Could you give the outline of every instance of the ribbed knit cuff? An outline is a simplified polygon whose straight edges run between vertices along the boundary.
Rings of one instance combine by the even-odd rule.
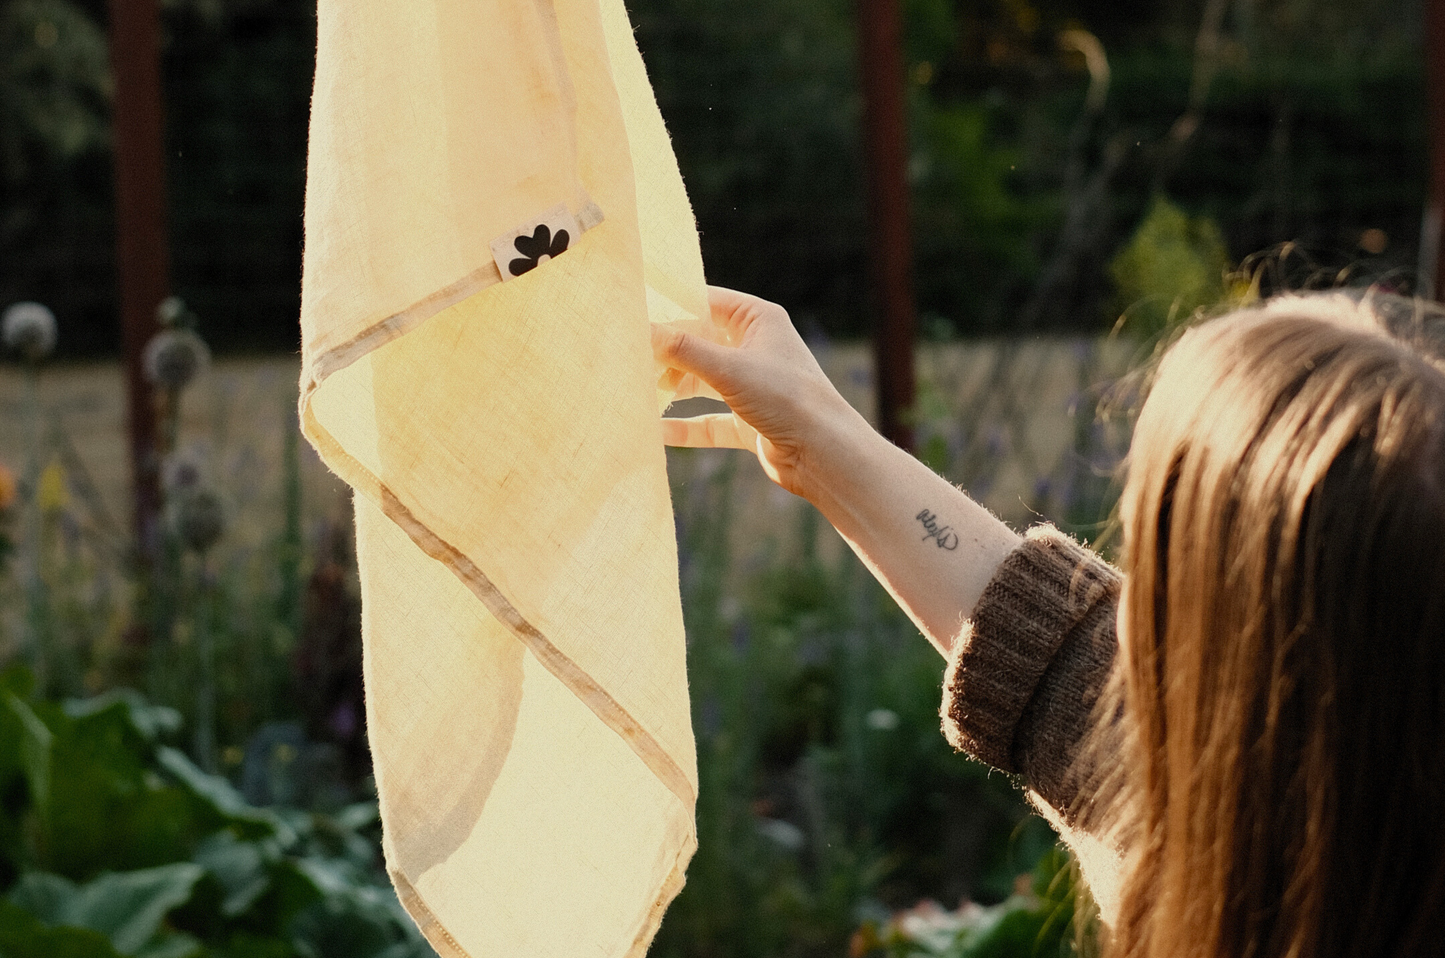
[[[1066,641],[1075,638],[1089,666],[1085,690],[1049,704],[1047,726],[1031,720],[1029,734],[1058,740],[1070,754],[1088,726],[1099,685],[1112,662],[1114,625],[1120,581],[1118,573],[1095,554],[1047,524],[1030,530],[1023,542],[1002,563],[954,645],[946,670],[941,714],[944,734],[954,747],[1006,772],[1034,774],[1036,770],[1023,767],[1027,757],[1039,755],[1034,743],[1019,741],[1021,720],[1044,681],[1045,674]],[[1050,682],[1071,688],[1081,676],[1056,675]],[[1064,768],[1042,770],[1044,779],[1061,775]],[[1072,754],[1051,756],[1053,762],[1066,763]]]

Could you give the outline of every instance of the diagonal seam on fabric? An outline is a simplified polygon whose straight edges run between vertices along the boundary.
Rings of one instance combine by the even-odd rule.
[[[540,662],[586,704],[602,721],[619,734],[677,798],[690,808],[695,799],[691,786],[683,772],[656,740],[617,700],[525,618],[471,559],[416,518],[388,487],[379,483],[380,504],[384,513],[401,527],[422,550],[451,569],[477,596],[493,615],[520,639]]]
[[[448,567],[482,602],[484,606],[528,648],[536,658],[612,730],[618,734],[669,790],[689,809],[696,807],[696,793],[684,772],[660,744],[618,701],[529,622],[472,560],[416,518],[386,485],[352,455],[320,424],[310,409],[309,397],[321,383],[313,382],[302,397],[301,416],[304,431],[324,458],[354,488],[368,495],[425,553]],[[338,468],[341,464],[349,468],[344,473]]]
[[[464,949],[441,923],[414,886],[400,869],[389,869],[389,876],[398,892],[398,897],[403,906],[417,924],[420,932],[442,958],[471,958],[471,954]]]
[[[301,396],[301,407],[305,407],[310,395],[331,375],[346,368],[374,350],[398,338],[432,317],[489,287],[503,282],[498,265],[489,259],[484,265],[404,309],[375,323],[345,342],[326,350],[310,363],[310,373]],[[589,196],[574,215],[584,233],[605,221],[601,210]]]

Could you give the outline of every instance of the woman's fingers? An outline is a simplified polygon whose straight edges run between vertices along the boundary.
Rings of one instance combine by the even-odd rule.
[[[731,448],[755,450],[758,433],[731,413],[720,413],[688,418],[666,418],[662,420],[663,438],[666,445],[700,448]]]
[[[723,287],[708,286],[708,297],[712,321],[723,329],[730,343],[738,345],[750,325],[767,309],[782,309],[773,304],[753,296]]]
[[[714,389],[724,384],[732,348],[713,343],[699,336],[659,324],[653,324],[651,328],[651,341],[655,359],[667,366],[680,371],[712,385]],[[679,377],[677,383],[680,387],[683,377]],[[668,385],[665,379],[662,385]]]

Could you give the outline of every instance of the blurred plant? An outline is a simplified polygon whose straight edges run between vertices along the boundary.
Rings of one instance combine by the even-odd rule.
[[[163,328],[150,339],[143,352],[143,367],[146,377],[158,390],[158,414],[162,447],[160,451],[162,457],[168,456],[175,448],[179,429],[180,395],[210,364],[210,352],[205,342],[194,329],[197,319],[180,298],[173,296],[164,300],[157,308],[157,318]]]
[[[33,302],[18,302],[7,308],[0,324],[0,334],[6,348],[18,354],[28,363],[35,363],[47,357],[55,348],[57,337],[57,326],[53,312],[41,304]]]
[[[44,505],[40,501],[42,474],[41,426],[42,412],[39,394],[39,365],[53,351],[57,338],[57,326],[54,314],[42,304],[26,301],[16,303],[7,308],[0,322],[0,335],[7,349],[18,354],[24,365],[27,460],[22,485],[27,493],[21,507],[23,553],[21,574],[26,602],[26,643],[31,665],[43,688],[50,675],[44,628],[44,589],[41,577],[41,528]]]
[[[849,948],[850,958],[862,958],[872,955],[889,958],[997,958],[1003,956],[1050,958],[1072,953],[1080,945],[1084,953],[1093,953],[1097,929],[1089,925],[1080,936],[1074,920],[1087,910],[1076,908],[1079,891],[1075,865],[1061,846],[1043,857],[1031,874],[1022,874],[1011,897],[994,906],[983,906],[966,900],[956,911],[946,911],[932,899],[893,915],[886,923],[865,922],[854,935]]]
[[[1022,290],[1032,283],[1041,267],[1034,237],[1058,216],[1056,198],[1019,189],[1016,168],[1021,159],[1017,148],[1000,143],[987,108],[980,103],[940,104],[921,96],[914,110],[918,144],[912,162],[911,172],[916,198],[913,209],[918,265],[916,269],[919,301],[935,307],[947,303],[952,317],[969,317],[955,332],[984,324],[990,327],[1010,326],[1008,313]]]
[[[205,457],[199,446],[174,451],[163,460],[161,468],[161,482],[163,494],[170,498],[201,488],[207,479]]]
[[[169,329],[159,332],[147,345],[144,357],[144,367],[149,380],[162,389],[174,392],[178,392],[191,383],[209,363],[209,351],[201,337],[189,329]]]
[[[754,561],[738,561],[730,547],[736,461],[711,451],[674,451],[675,491],[700,788],[698,811],[699,847],[685,887],[662,926],[653,955],[709,958],[842,955],[861,919],[927,894],[964,895],[998,901],[1053,842],[1051,830],[1029,812],[1007,781],[951,751],[938,729],[939,660],[850,552],[833,561],[817,545],[826,534],[815,511],[804,508],[784,541]]]
[[[160,640],[151,647],[151,690],[154,695],[164,684],[164,673],[175,666],[178,658],[191,658],[194,676],[193,757],[209,773],[218,768],[215,609],[216,578],[208,558],[225,531],[225,511],[220,495],[205,482],[206,469],[198,450],[178,451],[182,393],[210,365],[210,349],[195,330],[199,320],[180,297],[170,296],[157,305],[156,318],[162,328],[146,344],[142,358],[145,375],[155,387],[166,535],[158,567],[150,574],[146,590],[153,632]]]
[[[1132,237],[1109,264],[1108,272],[1116,287],[1124,330],[1144,339],[1155,337],[1171,326],[1193,316],[1197,310],[1218,304],[1226,292],[1225,281],[1230,262],[1221,231],[1209,217],[1191,217],[1162,195],[1157,195]]]
[[[251,807],[224,779],[205,773],[166,742],[180,730],[180,715],[125,691],[61,704],[32,697],[25,674],[12,671],[0,678],[0,792],[7,796],[0,811],[0,951],[11,958],[205,958],[209,956],[304,956],[308,958],[427,958],[434,954],[399,905],[378,863],[376,804],[351,804],[330,815]]]
[[[194,647],[195,669],[194,756],[203,769],[213,774],[217,768],[216,727],[217,692],[215,639],[213,627],[215,579],[208,563],[210,550],[220,539],[225,527],[224,509],[217,493],[197,483],[174,488],[168,497],[167,516],[170,533],[184,551],[194,556],[190,587],[187,591],[191,606],[189,638]]]
[[[188,487],[177,487],[170,495],[167,509],[168,525],[171,533],[186,550],[197,555],[203,562],[210,549],[220,540],[225,528],[225,513],[220,499],[215,492],[198,484]]]
[[[10,528],[10,524],[18,499],[18,482],[16,474],[7,466],[0,462],[0,577],[7,569],[9,559],[14,549],[14,541]]]
[[[107,43],[103,30],[76,4],[63,0],[12,0],[0,6],[0,183],[23,181],[36,167],[66,161],[107,142],[107,106],[112,87],[108,67]]]
[[[314,741],[331,744],[351,781],[358,780],[371,769],[365,734],[365,698],[362,677],[361,601],[356,579],[355,556],[351,516],[344,514],[330,517],[320,527],[314,550],[315,564],[305,586],[300,627],[293,659],[299,709],[306,733]]]
[[[280,422],[291,434],[278,496],[285,504],[285,528],[261,531],[260,548],[245,540],[227,549],[227,526],[244,517],[231,516],[229,493],[211,468],[207,443],[194,441],[174,451],[160,464],[166,501],[163,564],[149,589],[139,591],[126,549],[127,534],[107,516],[102,498],[56,414],[35,443],[27,478],[15,480],[15,503],[0,512],[0,539],[10,540],[9,519],[25,520],[12,537],[22,562],[14,590],[0,578],[0,648],[23,655],[45,694],[77,694],[121,684],[144,684],[152,698],[177,708],[187,717],[188,749],[201,768],[240,771],[244,743],[262,724],[295,718],[297,681],[290,658],[299,634],[300,594],[309,558],[300,532],[303,518],[293,399]],[[366,762],[347,761],[357,774],[338,776],[346,788],[356,788],[366,774]],[[148,623],[151,642],[133,641],[136,621]],[[22,408],[40,417],[37,395],[32,389]],[[357,711],[352,734],[364,756],[364,737]],[[311,799],[310,787],[295,793]],[[258,530],[244,528],[243,540]]]

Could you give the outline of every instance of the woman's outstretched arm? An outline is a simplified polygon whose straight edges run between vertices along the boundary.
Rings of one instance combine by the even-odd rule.
[[[1113,911],[1118,852],[1090,830],[1095,800],[1089,772],[1073,764],[1115,657],[1114,612],[1121,584],[1113,570],[1082,547],[1047,526],[1033,530],[1026,541],[947,481],[879,436],[833,388],[780,307],[741,293],[714,288],[710,296],[718,341],[660,326],[653,329],[654,354],[668,369],[663,383],[683,398],[700,394],[726,400],[732,412],[687,419],[663,419],[664,439],[671,445],[751,449],[775,483],[811,501],[827,517],[946,659],[943,711],[944,732],[956,747],[1026,780],[1036,803],[1079,855],[1106,921]]]
[[[960,628],[1006,556],[1021,542],[1019,536],[968,496],[878,434],[834,389],[781,307],[749,295],[715,287],[709,293],[718,341],[660,326],[653,327],[654,356],[669,369],[663,384],[676,388],[680,399],[701,394],[724,400],[732,412],[685,419],[664,419],[664,441],[676,446],[745,448],[754,452],[771,480],[816,505],[939,651],[947,657]]]

